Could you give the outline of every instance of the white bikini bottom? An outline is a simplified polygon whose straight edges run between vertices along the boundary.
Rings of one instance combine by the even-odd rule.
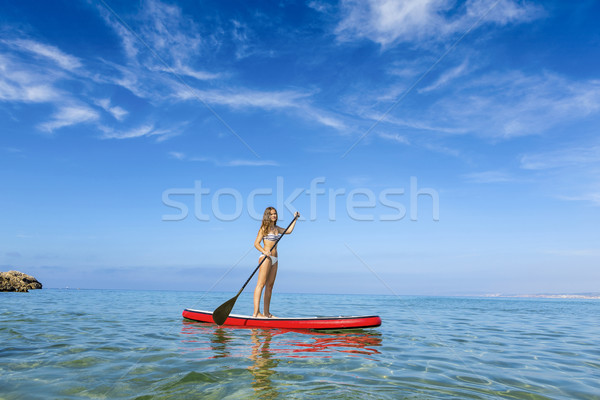
[[[277,263],[278,263],[278,257],[274,256],[270,256],[272,264],[273,265]]]

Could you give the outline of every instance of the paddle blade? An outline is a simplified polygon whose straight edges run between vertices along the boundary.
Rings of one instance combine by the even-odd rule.
[[[213,314],[213,318],[214,322],[218,325],[223,325],[226,320],[231,312],[232,308],[233,308],[238,296],[236,296],[231,299],[227,301],[214,310]]]

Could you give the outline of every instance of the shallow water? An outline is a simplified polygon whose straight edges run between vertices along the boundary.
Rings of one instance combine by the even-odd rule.
[[[183,320],[180,315],[184,308],[213,309],[234,294],[228,293],[44,289],[27,293],[0,293],[0,399],[64,399],[107,398],[170,399],[188,397],[208,399],[357,399],[600,399],[600,302],[596,300],[493,299],[340,295],[274,294],[272,311],[276,314],[290,316],[379,314],[383,320],[382,327],[356,332],[326,333],[217,327]],[[251,296],[245,292],[236,303],[235,314],[251,313]]]

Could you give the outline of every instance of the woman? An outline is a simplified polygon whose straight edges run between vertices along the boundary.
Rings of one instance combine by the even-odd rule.
[[[267,207],[264,213],[262,223],[254,243],[255,248],[262,253],[259,262],[266,258],[260,266],[257,284],[254,293],[254,308],[253,317],[261,317],[272,318],[273,316],[270,312],[270,302],[273,288],[278,266],[277,251],[275,244],[278,238],[284,233],[285,229],[277,226],[278,215],[275,207]],[[264,297],[264,314],[260,313],[260,301],[263,288],[265,288]],[[291,233],[300,214],[296,211],[295,216],[296,218],[285,233],[287,234]],[[264,247],[260,246],[263,241]]]

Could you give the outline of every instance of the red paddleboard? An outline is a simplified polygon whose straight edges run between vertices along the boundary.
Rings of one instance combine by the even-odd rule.
[[[381,318],[378,316],[349,316],[284,318],[256,318],[249,316],[230,314],[223,325],[256,328],[302,329],[318,330],[360,329],[376,327],[381,325]],[[182,314],[184,318],[195,321],[214,324],[212,312],[199,310],[185,309]]]

